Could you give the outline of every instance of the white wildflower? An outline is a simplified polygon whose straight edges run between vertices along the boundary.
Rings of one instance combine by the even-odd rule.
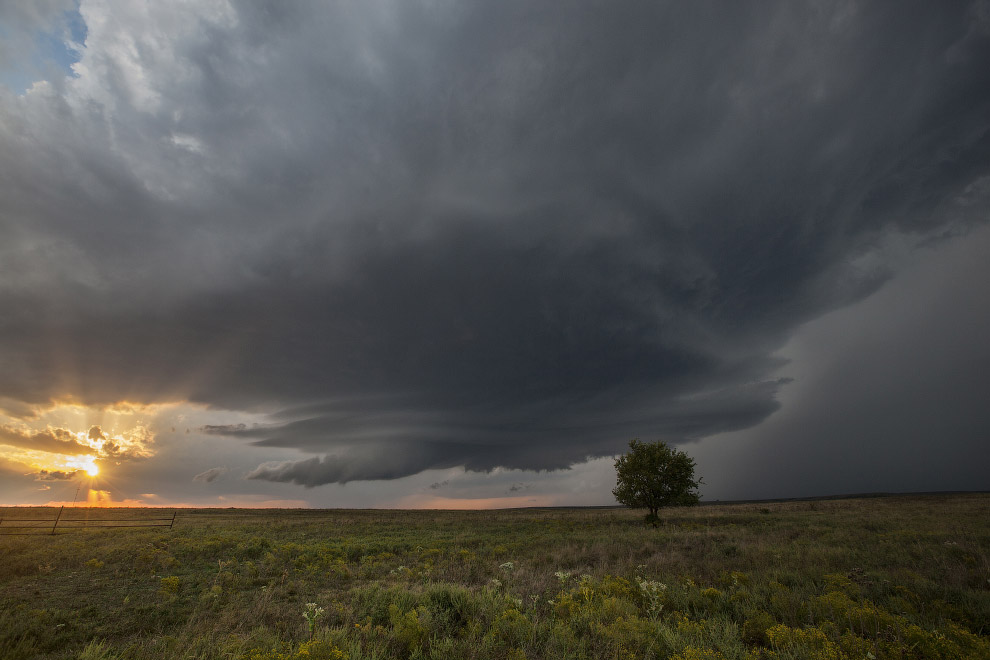
[[[323,607],[318,607],[316,603],[307,603],[303,612],[302,616],[307,622],[310,634],[310,639],[312,640],[317,619],[323,615],[324,611]]]
[[[664,593],[667,589],[667,585],[661,582],[652,580],[647,580],[637,576],[636,580],[644,600],[646,612],[652,618],[656,618],[663,608],[662,598]]]

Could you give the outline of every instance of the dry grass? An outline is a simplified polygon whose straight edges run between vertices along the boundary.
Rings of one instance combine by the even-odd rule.
[[[619,509],[536,509],[501,511],[182,510],[173,530],[79,530],[53,536],[0,538],[0,658],[196,658],[329,657],[516,657],[867,657],[987,657],[990,611],[990,495],[945,495],[705,506],[664,512],[666,524],[656,530],[642,525],[642,513]],[[661,616],[648,616],[636,577],[667,584]],[[309,635],[302,611],[310,601],[324,608],[313,646],[303,646]],[[560,570],[573,574],[564,584],[554,574]],[[23,510],[7,510],[2,515],[23,515]],[[872,621],[873,629],[851,620]]]

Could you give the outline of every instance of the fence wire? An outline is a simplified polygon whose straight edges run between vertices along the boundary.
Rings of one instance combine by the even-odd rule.
[[[75,507],[67,508],[63,506],[51,517],[33,517],[23,516],[9,510],[0,512],[0,536],[13,535],[54,535],[63,531],[79,529],[127,528],[165,527],[173,529],[177,511],[173,509],[170,514],[154,509],[155,516],[142,515],[133,515],[133,509],[119,515],[113,515],[116,511],[103,508],[95,509],[88,507]],[[100,518],[92,518],[93,511],[99,511]]]

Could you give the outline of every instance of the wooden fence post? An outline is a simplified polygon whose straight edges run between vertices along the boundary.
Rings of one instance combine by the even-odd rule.
[[[173,510],[173,515],[169,526],[170,530],[172,529],[176,515],[176,510]]]
[[[55,519],[51,533],[53,535],[55,534],[55,530],[56,528],[62,512],[64,508],[64,504],[60,509]]]

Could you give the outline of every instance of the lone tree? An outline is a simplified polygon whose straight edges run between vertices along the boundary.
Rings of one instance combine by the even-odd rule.
[[[630,451],[616,459],[617,485],[613,493],[618,502],[633,508],[645,508],[649,510],[646,522],[655,526],[659,523],[658,511],[663,507],[696,505],[699,501],[699,495],[696,490],[703,480],[694,478],[695,461],[684,452],[671,448],[663,442],[644,443],[635,438],[629,443]]]

